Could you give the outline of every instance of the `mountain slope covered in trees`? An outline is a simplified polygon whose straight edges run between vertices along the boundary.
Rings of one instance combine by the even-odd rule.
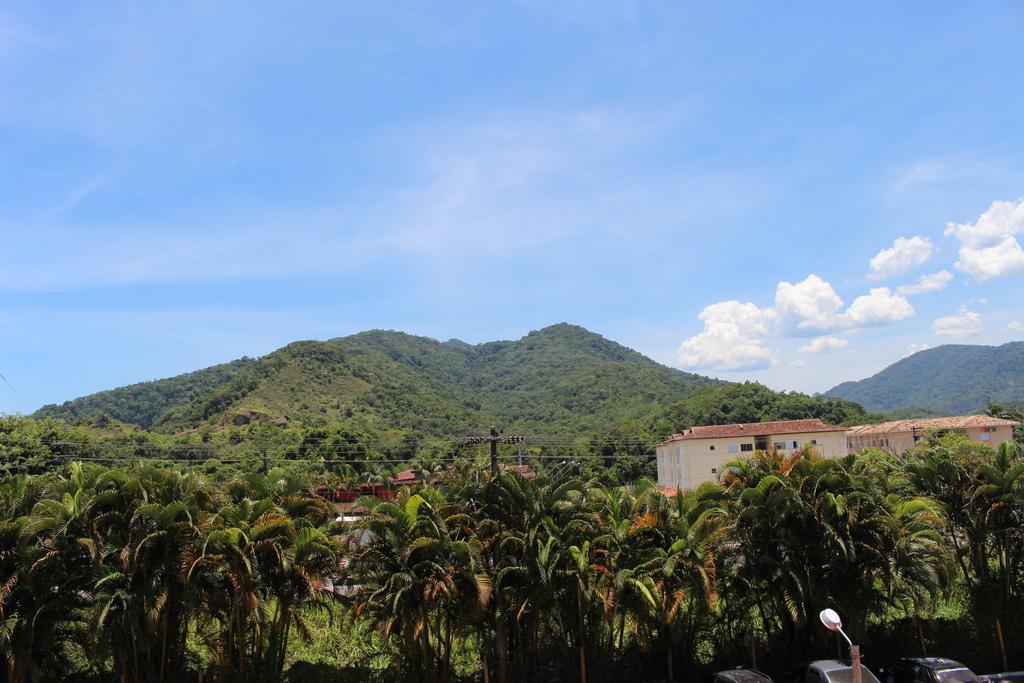
[[[446,342],[390,331],[372,331],[326,341],[299,341],[253,361],[247,359],[172,378],[124,387],[41,408],[34,416],[79,420],[101,413],[144,427],[168,431],[254,420],[277,422],[355,422],[373,430],[397,428],[433,434],[474,430],[494,420],[510,427],[538,429],[616,423],[648,413],[653,406],[677,400],[717,381],[665,367],[638,353],[577,326],[562,324],[536,331],[519,340],[470,345],[456,340]]]
[[[249,357],[169,378],[139,383],[124,387],[100,392],[68,401],[60,405],[45,405],[32,416],[39,418],[56,417],[69,421],[84,420],[99,414],[124,422],[148,426],[169,410],[205,395],[223,385],[257,362]]]
[[[838,423],[864,419],[861,408],[842,400],[776,392],[756,384],[732,384],[666,367],[632,350],[578,326],[559,324],[535,331],[518,340],[470,345],[457,340],[443,342],[393,331],[371,331],[326,341],[298,341],[259,359],[245,359],[182,376],[120,388],[41,408],[34,417],[55,417],[74,422],[91,419],[100,414],[161,432],[230,427],[252,423],[310,427],[343,423],[363,432],[411,437],[475,432],[491,424],[526,433],[580,434],[624,429],[656,437],[693,424],[815,417]]]
[[[869,410],[888,412],[901,408],[916,407],[944,413],[972,413],[984,410],[988,402],[1008,404],[1024,401],[1024,342],[1011,342],[1000,346],[946,345],[918,352],[891,365],[875,375],[864,380],[843,383],[826,392],[826,396],[839,397],[862,404]]]

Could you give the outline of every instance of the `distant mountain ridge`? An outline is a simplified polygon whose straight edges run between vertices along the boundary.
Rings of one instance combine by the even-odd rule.
[[[474,431],[494,421],[513,429],[550,430],[606,427],[651,413],[652,407],[679,401],[698,389],[722,382],[661,365],[643,355],[578,326],[562,323],[535,331],[518,340],[471,345],[455,339],[444,342],[394,331],[375,330],[325,341],[298,341],[258,359],[243,359],[178,376],[105,391],[39,409],[33,417],[54,417],[72,421],[100,414],[163,432],[252,421],[283,422],[301,421],[352,422],[373,430],[400,429],[430,434]]]
[[[873,376],[859,381],[844,382],[826,392],[825,396],[838,397],[859,403],[869,411],[888,412],[910,407],[948,414],[967,414],[984,410],[989,401],[1006,404],[1024,401],[1024,342],[1012,342],[997,346],[963,345],[946,345],[920,351],[891,365]]]

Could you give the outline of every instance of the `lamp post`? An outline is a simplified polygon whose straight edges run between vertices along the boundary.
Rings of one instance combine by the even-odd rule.
[[[852,669],[853,671],[853,683],[862,683],[860,655],[860,649],[858,645],[854,645],[850,639],[842,629],[842,622],[838,614],[831,607],[820,611],[820,619],[824,626],[831,631],[840,633],[847,642],[850,649]]]

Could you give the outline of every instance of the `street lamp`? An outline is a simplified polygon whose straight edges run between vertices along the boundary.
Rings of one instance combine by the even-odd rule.
[[[820,612],[820,619],[824,626],[831,631],[840,633],[847,642],[849,646],[851,655],[853,674],[853,683],[862,683],[861,672],[860,653],[860,649],[858,645],[854,645],[850,639],[842,629],[842,622],[836,611],[830,608],[826,608]]]

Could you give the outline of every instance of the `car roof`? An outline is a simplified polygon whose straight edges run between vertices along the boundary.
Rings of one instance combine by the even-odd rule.
[[[724,678],[739,683],[766,683],[772,681],[767,675],[759,671],[751,669],[735,669],[716,672],[715,676]]]
[[[913,658],[904,658],[900,661],[908,662],[928,667],[934,669],[957,668],[966,668],[964,664],[951,659],[940,657],[915,657]]]
[[[853,668],[849,661],[836,660],[818,660],[810,662],[809,667],[821,672],[826,672]]]

